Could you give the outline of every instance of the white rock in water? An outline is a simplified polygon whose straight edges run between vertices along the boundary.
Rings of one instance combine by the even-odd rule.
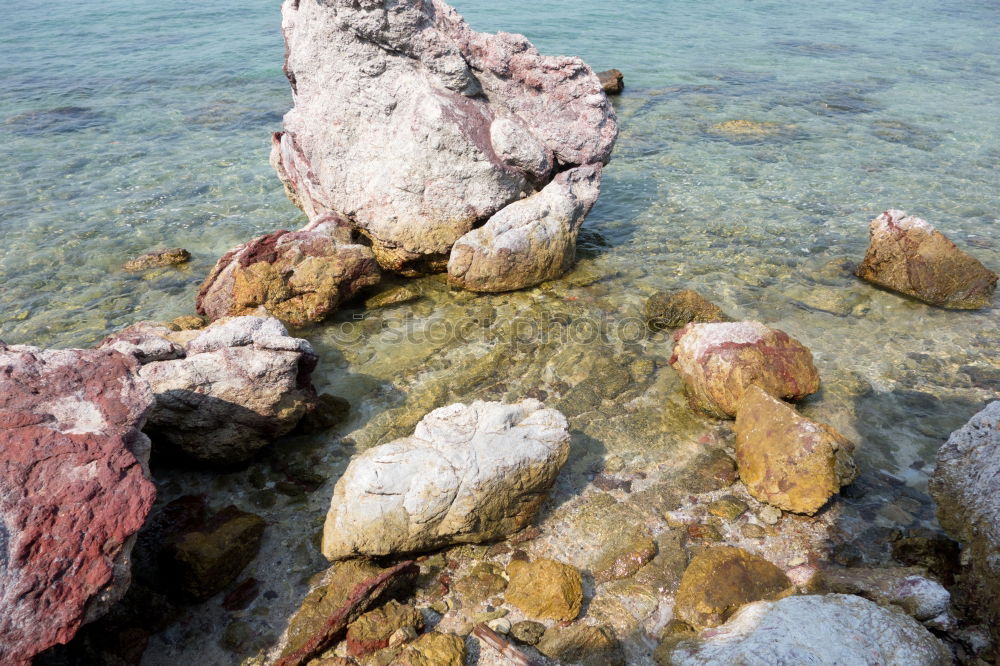
[[[761,601],[744,606],[721,627],[703,632],[700,638],[680,642],[669,657],[672,666],[772,666],[779,664],[821,666],[948,666],[953,663],[952,654],[937,638],[908,615],[884,608],[870,601],[853,595],[830,594],[790,597],[775,602]]]
[[[336,485],[324,529],[322,551],[331,561],[361,555],[375,556],[432,549],[456,543],[473,543],[506,536],[524,527],[532,520],[570,452],[567,419],[558,411],[545,408],[538,400],[528,399],[516,404],[477,401],[469,405],[455,404],[432,411],[419,422],[413,435],[367,450],[353,460]]]

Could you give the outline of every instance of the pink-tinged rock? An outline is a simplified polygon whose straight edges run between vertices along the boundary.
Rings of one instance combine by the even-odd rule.
[[[858,277],[878,285],[919,299],[936,306],[953,309],[977,309],[990,306],[998,276],[974,258],[964,252],[926,221],[899,210],[888,210],[870,222],[870,243],[866,256],[857,269]]]
[[[756,385],[774,397],[795,400],[816,392],[819,388],[820,380],[809,350],[799,342],[780,330],[770,328],[759,322],[690,323],[675,334],[675,347],[670,364],[680,374],[693,406],[720,418],[734,417],[747,386]]]
[[[501,292],[529,287],[560,276],[574,263],[577,236],[584,219],[598,198],[601,166],[594,164],[562,172],[539,193],[509,205],[496,214],[484,225],[461,237],[453,246],[448,265],[449,283],[469,290],[484,292]]]
[[[164,443],[195,461],[213,464],[226,464],[244,461],[275,438],[291,431],[303,416],[315,407],[317,396],[310,378],[318,359],[307,340],[291,337],[277,319],[247,316],[220,319],[204,329],[179,331],[149,322],[142,322],[106,338],[100,346],[132,355],[144,364],[138,372],[151,386],[157,400],[145,428],[156,444]]]
[[[0,344],[0,603],[0,663],[9,666],[30,664],[33,656],[53,645],[69,642],[81,625],[99,617],[126,591],[130,578],[129,555],[138,532],[155,499],[155,488],[148,478],[149,441],[140,430],[154,398],[147,384],[137,376],[138,362],[112,350],[50,350]]]
[[[443,269],[454,242],[508,205],[540,191],[552,178],[557,168],[606,163],[618,133],[616,117],[595,73],[578,58],[542,56],[523,36],[507,34],[490,35],[474,32],[452,8],[439,0],[401,0],[390,5],[349,0],[285,0],[282,9],[286,54],[284,69],[293,90],[294,108],[285,116],[284,131],[274,135],[271,161],[291,198],[312,220],[330,210],[343,216],[369,238],[381,266],[407,274]]]
[[[197,311],[213,320],[221,317],[253,314],[273,316],[295,327],[320,321],[363,288],[379,283],[380,273],[371,249],[351,241],[351,232],[345,221],[331,213],[318,218],[298,232],[280,231],[256,238],[233,249],[222,257],[201,286],[197,299]]]

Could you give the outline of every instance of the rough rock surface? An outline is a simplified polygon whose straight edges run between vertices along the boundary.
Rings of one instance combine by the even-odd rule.
[[[394,632],[403,627],[410,627],[419,631],[424,627],[423,614],[412,606],[402,604],[395,600],[390,600],[386,605],[367,612],[349,625],[346,636],[348,653],[353,657],[359,657],[387,647]]]
[[[703,323],[728,321],[729,319],[719,307],[709,301],[696,291],[687,289],[676,291],[665,291],[654,294],[647,299],[644,308],[647,324],[651,330],[661,330],[667,328],[679,328],[689,323],[696,322]]]
[[[596,73],[599,80],[605,93],[609,95],[616,94],[620,94],[624,89],[624,75],[619,69],[612,69]]]
[[[138,365],[132,358],[110,350],[50,350],[0,344],[0,589],[0,663],[14,665],[28,664],[34,655],[53,645],[67,642],[82,624],[100,617],[124,592],[130,580],[130,553],[138,531],[155,501],[155,488],[148,478],[149,440],[140,430],[154,398],[147,384],[137,377]]]
[[[547,629],[537,645],[537,649],[543,654],[561,664],[573,664],[579,666],[625,666],[625,657],[620,643],[613,630],[606,626],[593,626],[581,624],[575,624],[569,627],[555,626]]]
[[[190,252],[182,248],[170,248],[146,253],[127,262],[123,265],[123,269],[127,271],[139,271],[148,269],[182,264],[190,261],[191,256]]]
[[[504,33],[490,35],[474,32],[453,9],[441,1],[402,0],[390,6],[346,0],[285,0],[282,11],[286,53],[285,72],[293,90],[294,108],[285,116],[283,132],[275,133],[271,160],[291,199],[313,219],[329,211],[341,214],[370,239],[381,266],[404,273],[443,268],[454,242],[509,204],[540,191],[562,168],[606,163],[618,132],[615,114],[594,72],[578,58],[542,56],[523,36]]]
[[[218,262],[201,286],[197,299],[197,311],[213,320],[226,316],[256,314],[271,315],[295,327],[323,319],[361,289],[379,283],[380,273],[371,249],[353,242],[346,222],[334,215],[328,213],[300,231],[290,232],[282,230],[254,239],[227,252]]]
[[[828,568],[821,571],[815,582],[818,592],[852,594],[864,597],[884,606],[891,605],[897,606],[909,615],[933,629],[946,630],[953,626],[954,620],[951,611],[951,595],[941,584],[926,577],[926,571],[918,567],[857,568]]]
[[[167,327],[148,322],[142,322],[106,338],[99,346],[132,355],[143,364],[138,374],[152,386],[157,402],[149,417],[146,430],[156,441],[166,443],[192,459],[208,463],[232,463],[244,460],[276,437],[289,432],[315,404],[316,395],[309,378],[318,360],[308,341],[288,336],[287,331],[276,319],[246,316],[219,320],[202,330],[174,331]]]
[[[342,559],[359,554],[378,555],[426,550],[457,543],[473,543],[506,536],[530,523],[568,456],[569,436],[565,416],[530,399],[514,404],[478,401],[468,405],[459,403],[432,411],[419,422],[412,436],[369,449],[354,458],[336,485],[323,533],[322,551],[328,559]]]
[[[786,511],[812,515],[822,507],[830,497],[857,477],[858,472],[853,459],[854,444],[828,425],[814,422],[798,414],[792,406],[773,397],[756,385],[748,388],[739,404],[735,426],[737,463],[740,476],[748,491],[757,499]]]
[[[448,265],[449,283],[478,292],[500,292],[529,287],[560,276],[574,263],[577,234],[584,219],[598,198],[602,166],[594,164],[562,172],[540,192],[522,200],[512,203],[491,217],[487,223],[459,238],[452,249]]]
[[[743,605],[764,599],[771,600],[794,593],[794,587],[783,571],[770,562],[739,548],[729,547],[717,547],[702,551],[691,561],[682,578],[676,595],[674,616],[696,629],[719,626]]]
[[[507,567],[509,582],[505,595],[506,601],[521,610],[526,616],[536,619],[546,619],[564,621],[573,621],[579,614],[582,607],[583,595],[582,578],[580,572],[573,567],[554,560],[542,558],[529,562],[518,560],[512,560]]]
[[[938,505],[937,515],[943,527],[963,545],[963,561],[968,561],[968,569],[962,573],[962,587],[977,606],[976,611],[985,624],[992,627],[995,650],[1000,659],[1000,401],[994,401],[973,417],[966,425],[954,432],[937,453],[935,472],[930,482],[930,491]]]
[[[964,252],[926,221],[899,210],[888,210],[870,222],[870,244],[864,259],[857,269],[858,277],[873,283],[917,298],[933,305],[953,309],[977,309],[990,306],[998,276],[986,268],[977,260]]]
[[[675,334],[675,346],[670,363],[681,376],[693,404],[708,413],[721,418],[733,417],[747,387],[756,384],[772,396],[788,399],[799,399],[817,391],[820,383],[819,375],[813,363],[810,350],[780,330],[770,328],[759,322],[745,321],[726,323],[696,323],[687,325]]]
[[[949,666],[953,659],[947,648],[925,628],[903,613],[887,609],[858,596],[832,594],[790,597],[775,602],[761,601],[745,606],[723,626],[703,633],[699,639],[680,641],[670,656],[670,663],[676,666],[719,666],[731,664],[761,665],[782,664],[807,664],[821,666]]]

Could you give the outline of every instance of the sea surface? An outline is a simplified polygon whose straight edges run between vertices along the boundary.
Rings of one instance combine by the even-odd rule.
[[[638,327],[645,298],[661,289],[696,288],[735,318],[762,320],[793,335],[812,349],[825,385],[802,409],[855,439],[862,467],[891,475],[922,492],[939,443],[1000,391],[1000,307],[967,313],[942,310],[861,283],[849,271],[866,251],[868,222],[886,208],[900,208],[926,219],[995,271],[1000,270],[1000,3],[990,0],[845,0],[835,3],[752,0],[548,0],[454,0],[453,5],[479,30],[525,33],[543,53],[579,55],[597,70],[619,68],[625,74],[626,92],[614,101],[622,131],[597,204],[584,226],[577,268],[561,280],[516,294],[477,297],[453,291],[437,276],[411,282],[422,300],[374,313],[350,306],[328,323],[299,332],[321,352],[318,386],[352,401],[351,419],[335,432],[278,443],[321,480],[318,488],[299,497],[272,492],[293,464],[273,452],[257,469],[219,476],[165,468],[157,472],[164,500],[193,489],[265,514],[272,526],[255,570],[274,590],[267,607],[243,618],[256,637],[271,638],[322,561],[312,543],[335,480],[352,452],[408,432],[427,410],[462,399],[544,397],[574,416],[575,457],[566,494],[585,491],[587,474],[612,455],[636,470],[659,468],[694,452],[699,437],[722,426],[689,414],[669,366],[670,338]],[[53,0],[47,3],[8,3],[0,32],[0,340],[56,347],[88,346],[132,322],[192,314],[198,286],[220,254],[253,236],[304,224],[267,163],[269,138],[292,101],[283,75],[279,4],[272,0],[218,0],[210,3]],[[220,625],[231,620],[218,609],[193,614],[182,628],[152,641],[145,664],[221,663],[259,647],[250,640],[219,647]],[[122,272],[121,263],[151,249],[181,246],[194,254],[188,266],[137,273]],[[609,360],[630,372],[625,393],[573,390],[585,378],[601,388]],[[553,540],[552,551],[573,558]]]

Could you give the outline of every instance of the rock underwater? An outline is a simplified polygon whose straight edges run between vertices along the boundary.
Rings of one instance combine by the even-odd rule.
[[[284,68],[293,92],[294,106],[284,117],[284,130],[274,135],[271,161],[292,200],[313,220],[331,212],[343,216],[369,240],[382,267],[408,275],[444,270],[447,264],[452,282],[473,290],[497,291],[527,287],[560,274],[572,260],[578,226],[598,197],[602,163],[607,163],[618,132],[615,113],[592,69],[576,57],[544,57],[522,36],[503,33],[492,35],[474,32],[452,8],[440,1],[402,0],[389,9],[382,3],[359,3],[348,0],[285,0],[282,9],[286,56]],[[511,271],[494,275],[495,282],[486,278],[485,270]],[[527,244],[542,241],[539,255]],[[458,256],[451,254],[455,245],[466,249]]]
[[[0,344],[0,504],[0,664],[29,665],[33,656],[51,646],[69,641],[82,624],[98,618],[125,592],[130,580],[130,553],[137,533],[154,503],[156,489],[148,477],[149,440],[140,430],[154,399],[147,383],[138,377],[138,365],[132,358],[112,350],[52,350]]]
[[[327,559],[336,560],[362,555],[378,556],[426,550],[458,543],[475,543],[508,535],[528,525],[545,499],[569,453],[569,434],[565,416],[530,398],[516,404],[477,401],[469,405],[456,404],[434,410],[421,419],[412,436],[369,449],[354,458],[335,487],[323,534],[322,550]]]
[[[152,386],[156,401],[146,428],[155,441],[168,444],[190,459],[205,463],[228,464],[245,460],[273,439],[292,430],[303,416],[315,406],[317,397],[310,378],[318,358],[307,340],[291,337],[277,319],[247,316],[221,319],[201,330],[174,331],[166,326],[150,322],[141,322],[112,335],[100,343],[100,348],[113,349],[135,357],[142,365],[138,374]]]

